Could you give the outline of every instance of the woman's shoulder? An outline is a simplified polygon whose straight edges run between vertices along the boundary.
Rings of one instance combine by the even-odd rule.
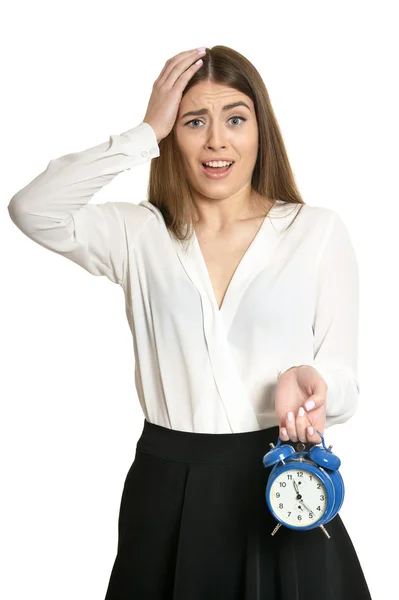
[[[295,221],[300,230],[302,225],[308,231],[312,229],[320,227],[325,228],[338,214],[332,209],[316,205],[312,205],[300,202],[276,200],[269,212],[269,216],[275,227],[284,230],[288,224],[293,225]]]
[[[155,220],[163,223],[163,218],[159,209],[146,200],[139,203],[128,202],[126,201],[112,203],[114,207],[119,213],[120,216],[124,222],[127,230],[130,234],[139,232],[144,227]]]
[[[332,223],[335,221],[343,221],[337,210],[328,207],[317,205],[308,204],[302,203],[290,202],[288,203],[283,203],[288,206],[284,207],[283,208],[281,204],[281,210],[291,210],[302,214],[305,218],[310,220],[314,222],[328,223]]]

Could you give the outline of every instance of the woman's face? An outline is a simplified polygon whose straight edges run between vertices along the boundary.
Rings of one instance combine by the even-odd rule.
[[[253,101],[249,97],[234,88],[212,82],[201,82],[192,87],[181,100],[175,124],[177,142],[183,158],[186,177],[195,197],[217,199],[227,198],[251,190],[251,180],[258,153],[258,128]],[[234,162],[227,176],[221,179],[212,179],[207,176],[202,167],[202,163],[215,157],[225,157]],[[224,106],[241,101],[246,104],[225,109]],[[184,115],[193,111],[200,111],[196,115]]]

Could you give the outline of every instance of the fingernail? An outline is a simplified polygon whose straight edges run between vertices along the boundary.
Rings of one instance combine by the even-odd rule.
[[[287,437],[287,432],[285,428],[282,428],[281,431],[281,435],[285,437],[286,435]]]
[[[305,405],[306,409],[309,410],[313,409],[315,407],[315,403],[312,399],[312,401],[308,401]]]
[[[311,427],[311,426],[307,428],[307,430],[309,434],[309,435],[313,435],[314,432],[313,427]]]
[[[199,64],[203,62],[202,59],[198,59],[195,63],[195,64]]]
[[[298,416],[302,416],[301,417],[305,414],[305,411],[303,407],[300,407],[298,411]]]
[[[200,52],[200,54],[205,52],[206,48],[207,47],[200,47],[198,48],[197,49],[199,54]]]
[[[287,417],[289,422],[293,421],[294,416],[293,412],[288,412]]]

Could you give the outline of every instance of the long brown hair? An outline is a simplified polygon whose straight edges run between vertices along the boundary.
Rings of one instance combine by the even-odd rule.
[[[207,81],[226,85],[236,89],[247,95],[254,102],[259,134],[259,149],[251,181],[252,188],[263,198],[301,204],[305,204],[298,191],[278,123],[272,107],[266,87],[260,75],[251,62],[238,52],[226,46],[219,45],[207,50],[203,58],[203,64],[194,74],[184,89],[183,96],[197,83]],[[190,189],[186,179],[174,127],[168,135],[159,142],[160,156],[155,160],[151,161],[148,188],[148,201],[161,211],[167,228],[180,240],[186,240],[191,237],[193,226],[193,201]]]

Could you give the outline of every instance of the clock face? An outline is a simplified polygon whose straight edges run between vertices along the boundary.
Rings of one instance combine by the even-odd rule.
[[[270,503],[275,513],[280,520],[292,526],[299,527],[306,527],[318,521],[323,515],[327,507],[327,495],[325,487],[319,477],[312,472],[305,469],[302,464],[285,471],[278,475],[271,486],[269,494]]]

